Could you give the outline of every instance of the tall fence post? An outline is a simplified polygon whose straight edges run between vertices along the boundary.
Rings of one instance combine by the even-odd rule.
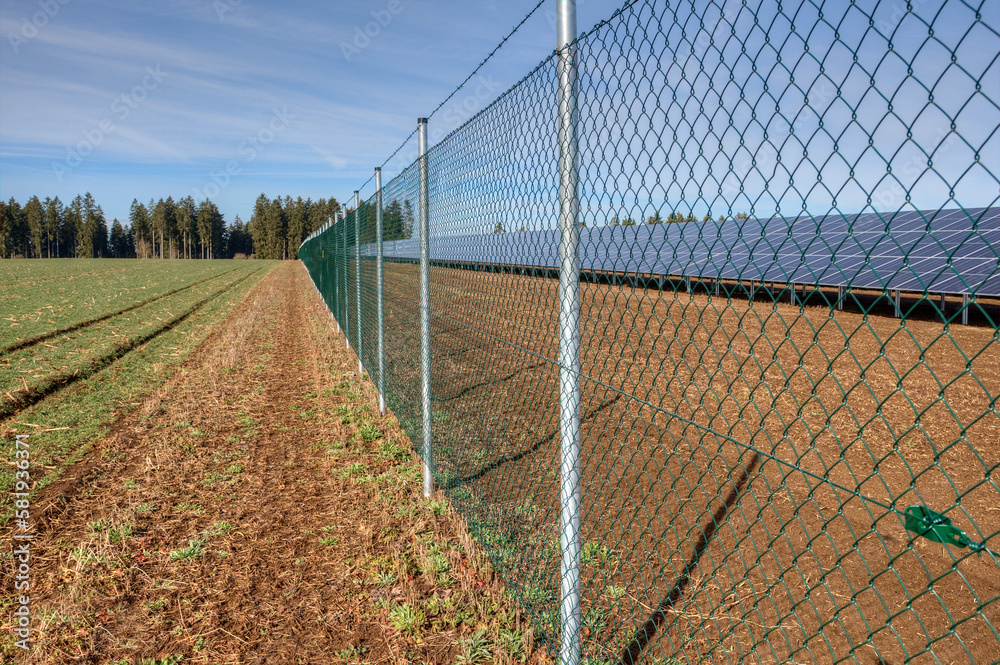
[[[333,291],[330,295],[341,330],[346,335],[346,330],[343,320],[343,314],[341,306],[340,293],[341,286],[340,249],[340,237],[339,239],[340,228],[338,223],[339,217],[339,213],[335,213],[331,225],[331,233],[333,245],[333,251],[334,261],[332,273],[333,273]]]
[[[560,264],[559,280],[559,329],[560,473],[560,539],[561,641],[559,655],[559,665],[578,665],[581,655],[581,519],[580,515],[581,495],[580,407],[581,403],[580,318],[579,200],[578,181],[577,91],[576,28],[576,0],[557,0],[558,139]]]
[[[337,263],[336,240],[335,234],[329,234],[332,238],[332,243],[328,242],[330,239],[325,232],[333,226],[334,217],[330,216],[327,224],[322,230],[324,237],[322,241],[324,245],[324,249],[327,244],[331,245],[330,250],[331,256],[327,258],[327,266],[333,265],[333,278],[329,287],[324,287],[325,290],[332,289],[332,294],[324,294],[324,300],[327,304],[327,308],[335,320],[337,333],[341,333],[341,328],[336,305],[335,303],[332,309],[329,304],[331,296],[335,296],[336,292],[336,275]],[[324,275],[330,274],[328,269],[323,271]]]
[[[341,241],[342,251],[340,252],[343,266],[343,282],[342,295],[344,322],[344,331],[346,348],[350,351],[349,300],[348,296],[349,290],[349,281],[348,279],[349,271],[347,259],[347,238],[346,209],[341,211]]]
[[[383,290],[384,286],[383,267],[384,254],[383,241],[383,214],[381,168],[377,166],[375,170],[376,239],[377,245],[376,268],[377,314],[377,360],[379,403],[380,414],[385,414],[386,407],[385,400],[385,383],[384,379],[385,369],[384,342],[384,305]]]
[[[356,308],[357,314],[355,330],[357,335],[356,346],[356,351],[358,359],[358,370],[359,376],[363,375],[362,334],[363,336],[362,319],[361,276],[361,244],[360,221],[359,193],[356,189],[354,192],[355,249],[356,267],[355,273],[356,279]]]
[[[421,342],[422,409],[423,433],[423,488],[425,498],[429,498],[433,491],[433,483],[431,385],[430,374],[431,367],[430,348],[429,228],[429,184],[427,148],[427,118],[419,118],[418,123],[420,246],[420,308]]]

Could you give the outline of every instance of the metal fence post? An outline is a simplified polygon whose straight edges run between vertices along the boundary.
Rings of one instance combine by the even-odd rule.
[[[332,238],[325,237],[322,241],[324,245],[331,244],[331,256],[326,259],[328,266],[332,264],[334,271],[334,278],[328,287],[324,287],[325,290],[332,290],[333,292],[328,295],[324,293],[324,300],[327,304],[327,308],[335,320],[337,333],[341,333],[341,328],[339,318],[336,314],[336,305],[332,309],[329,303],[332,297],[336,292],[336,267],[337,263],[336,242],[335,234],[331,234]],[[326,237],[326,232],[333,224],[333,216],[331,216],[326,226],[322,228],[322,232]],[[330,273],[329,268],[323,271],[324,276]],[[334,241],[328,244],[328,240]]]
[[[356,267],[355,273],[356,279],[356,304],[357,316],[355,329],[357,334],[356,347],[356,351],[358,359],[358,369],[359,375],[363,375],[362,344],[362,337],[363,333],[362,322],[361,281],[361,244],[360,221],[359,193],[356,189],[354,192],[355,249]]]
[[[427,118],[419,118],[418,124],[419,180],[420,266],[420,311],[421,333],[422,418],[423,422],[423,488],[425,498],[429,498],[433,492],[432,425],[430,367],[430,300],[429,277],[429,188],[427,145]]]
[[[557,5],[559,190],[559,261],[559,330],[560,472],[560,545],[561,637],[559,660],[560,665],[578,665],[581,655],[581,518],[580,514],[581,496],[580,406],[581,402],[580,320],[579,197],[578,185],[577,88],[576,32],[576,0],[558,0]]]
[[[332,289],[330,297],[341,331],[346,334],[343,322],[343,316],[340,305],[340,258],[339,253],[340,249],[339,228],[337,222],[339,215],[335,213],[331,222],[331,228],[330,233],[332,244],[332,249],[334,260],[331,272],[332,274]]]
[[[348,296],[349,288],[349,282],[348,278],[349,272],[347,261],[347,238],[346,209],[341,211],[341,220],[342,250],[343,276],[344,276],[342,289],[344,324],[344,331],[346,348],[350,350],[349,304],[349,300]]]
[[[381,168],[377,167],[375,171],[376,238],[377,246],[376,269],[377,311],[377,360],[379,403],[380,413],[384,415],[386,407],[385,403],[384,378],[385,368],[384,345],[384,307],[383,290],[384,286],[383,267],[384,254],[383,241],[383,214]]]

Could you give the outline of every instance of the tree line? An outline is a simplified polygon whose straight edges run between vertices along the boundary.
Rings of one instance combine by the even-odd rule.
[[[645,224],[650,225],[684,223],[695,223],[698,221],[691,212],[685,217],[682,213],[676,212],[672,212],[664,219],[658,211],[653,215],[648,216]],[[608,226],[633,226],[637,225],[636,219],[629,217],[619,218],[616,214],[608,220]],[[734,219],[739,221],[748,219],[747,213],[741,212],[735,215]],[[701,219],[701,223],[707,223],[713,220],[710,212]],[[725,221],[725,216],[720,215],[717,221]]]
[[[255,202],[251,218],[247,224],[247,230],[255,256],[262,259],[296,259],[298,248],[308,235],[321,226],[332,217],[341,212],[341,204],[334,198],[313,200],[300,198],[294,199],[288,196],[271,199],[262,193]]]
[[[699,222],[691,212],[686,216],[678,212],[671,212],[665,219],[658,211],[654,214],[647,217],[645,224],[650,225],[669,224],[694,223]],[[638,226],[637,222],[634,218],[626,216],[621,218],[616,214],[607,219],[607,226]],[[494,235],[507,232],[502,223],[497,222],[493,230]],[[736,221],[748,220],[748,214],[743,211],[733,216]],[[711,213],[708,213],[699,221],[704,224],[712,221]],[[578,222],[578,228],[586,228],[586,222]],[[726,216],[720,215],[717,221],[725,221]],[[521,232],[527,231],[526,227],[521,226],[517,231]]]
[[[124,230],[120,224],[112,227],[110,235],[104,213],[88,192],[85,196],[78,196],[66,207],[58,197],[41,200],[36,196],[31,197],[23,207],[12,197],[7,203],[0,201],[0,257],[45,257],[112,256],[115,241],[122,248]]]
[[[255,202],[250,220],[244,223],[238,216],[228,224],[215,204],[209,198],[198,203],[190,196],[175,200],[171,197],[143,203],[133,199],[128,219],[124,224],[116,218],[109,227],[101,207],[89,192],[64,205],[58,198],[32,196],[23,206],[14,199],[0,203],[0,257],[50,258],[65,257],[96,258],[227,258],[296,259],[299,246],[308,235],[341,212],[341,204],[334,198],[316,200],[260,195]],[[412,201],[392,200],[383,210],[384,239],[388,241],[411,238],[414,232],[415,216]],[[362,226],[362,243],[375,242],[375,209],[362,202],[358,213]],[[665,219],[658,213],[648,217],[645,224],[694,223],[694,215],[671,212]],[[607,221],[610,226],[630,226],[638,224],[633,218],[614,215]],[[747,219],[746,213],[738,213],[735,220]],[[494,233],[506,231],[498,222]],[[701,222],[708,222],[712,218],[707,214]]]
[[[66,205],[57,197],[31,197],[23,206],[13,198],[6,202],[0,201],[0,258],[240,258],[251,257],[272,259],[297,258],[297,250],[303,240],[332,216],[340,212],[340,205],[334,198],[317,200],[287,197],[270,200],[263,194],[257,199],[251,219],[245,223],[238,216],[229,224],[210,198],[198,203],[190,196],[175,200],[171,197],[143,202],[133,199],[128,219],[123,222],[115,218],[109,227],[104,211],[89,192]]]

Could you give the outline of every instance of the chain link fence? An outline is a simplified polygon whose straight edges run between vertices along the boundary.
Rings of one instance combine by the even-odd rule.
[[[953,1],[828,3],[683,0],[630,3],[569,46],[576,60],[577,217],[579,280],[579,534],[562,532],[560,490],[566,480],[560,424],[560,81],[556,53],[347,214],[310,237],[299,252],[322,297],[394,413],[510,589],[533,619],[535,636],[555,652],[565,640],[565,547],[579,543],[579,641],[583,663],[858,663],[1000,663],[1000,417],[1000,22],[996,3]],[[425,413],[421,359],[421,174],[427,195],[430,401]]]

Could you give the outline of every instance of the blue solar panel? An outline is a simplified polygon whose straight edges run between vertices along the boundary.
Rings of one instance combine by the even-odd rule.
[[[827,287],[845,287],[1000,296],[1000,208],[966,210],[906,211],[892,215],[881,213],[715,221],[691,223],[581,228],[581,266],[586,271],[635,273],[676,277],[716,278],[806,283]],[[446,235],[431,238],[431,260],[464,264],[481,263],[556,269],[558,265],[558,234],[554,229],[473,235]],[[385,243],[386,257],[416,260],[420,255],[417,238]],[[364,253],[374,255],[374,246],[367,246]]]

